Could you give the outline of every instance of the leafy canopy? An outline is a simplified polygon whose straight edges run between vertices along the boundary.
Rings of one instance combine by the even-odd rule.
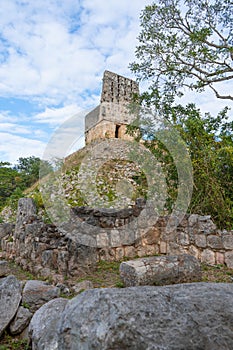
[[[142,80],[147,80],[151,82],[150,88],[152,96],[156,99],[157,95],[162,96],[165,100],[178,95],[182,95],[184,91],[183,87],[187,87],[192,90],[203,91],[205,87],[209,87],[215,94],[217,98],[233,100],[232,88],[227,94],[221,92],[221,83],[229,81],[233,78],[233,4],[232,0],[186,0],[182,1],[178,0],[159,0],[149,6],[146,6],[141,16],[141,25],[142,29],[139,38],[139,44],[136,49],[136,55],[137,61],[130,65],[133,72]]]

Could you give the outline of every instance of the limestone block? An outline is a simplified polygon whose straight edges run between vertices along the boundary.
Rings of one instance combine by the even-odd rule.
[[[0,240],[5,237],[9,235],[12,235],[14,230],[15,225],[11,223],[3,223],[1,224],[0,225]]]
[[[22,333],[23,331],[28,325],[33,315],[28,309],[21,306],[20,306],[14,319],[11,323],[10,326],[10,332],[12,335],[16,335]]]
[[[218,249],[222,249],[223,247],[222,238],[220,236],[214,235],[208,235],[207,238],[207,246],[211,247],[209,248]],[[233,240],[232,238],[232,242],[233,244]]]
[[[7,261],[2,260],[1,262],[0,260],[0,277],[4,277],[8,275],[10,271],[9,265]]]
[[[108,247],[110,246],[110,242],[108,233],[106,232],[100,232],[96,237],[97,248]]]
[[[190,244],[189,235],[187,233],[183,232],[179,232],[177,235],[176,240],[177,238],[177,242],[183,246],[186,246]]]
[[[187,251],[186,247],[182,246],[179,244],[172,241],[170,241],[167,245],[167,253],[171,255],[180,254],[184,253],[183,254],[187,253]]]
[[[121,238],[121,236],[118,230],[111,230],[111,247],[118,247],[122,245]]]
[[[216,264],[222,264],[222,266],[225,262],[225,260],[224,253],[218,252],[216,252],[215,255]]]
[[[214,265],[215,263],[215,254],[212,250],[208,249],[206,249],[201,252],[201,262],[202,262]]]
[[[0,337],[11,321],[14,317],[18,309],[21,299],[21,283],[13,276],[10,276],[0,279]]]
[[[131,258],[136,256],[136,251],[135,247],[131,246],[125,246],[124,249],[125,255],[124,253],[125,257],[127,257]]]
[[[201,272],[200,265],[196,258],[190,255],[182,254],[184,255],[170,256],[157,256],[145,258],[142,258],[121,263],[120,268],[120,276],[123,282],[126,287],[132,286],[145,285],[159,285],[177,283],[188,282],[198,280],[201,278]]]
[[[167,243],[163,241],[161,241],[160,244],[160,253],[162,254],[166,254],[167,252]]]
[[[223,247],[226,249],[232,249],[233,251],[233,234],[224,234],[222,235]]]
[[[233,269],[233,252],[226,252],[225,255],[225,262],[228,268],[229,268]]]
[[[199,216],[198,219],[198,229],[206,234],[214,232],[216,230],[216,226],[211,219],[211,216],[207,215],[208,216]]]
[[[200,255],[200,252],[198,248],[193,245],[190,245],[189,248],[189,253],[195,257],[197,259],[199,259]]]
[[[188,225],[192,227],[193,226],[198,222],[198,215],[196,214],[191,214],[188,219]]]
[[[135,254],[139,257],[145,257],[147,254],[147,247],[145,246],[138,246],[136,250],[137,254]]]
[[[88,280],[85,280],[80,282],[75,284],[75,285],[71,287],[71,291],[77,294],[81,292],[82,291],[87,290],[95,288],[94,287],[92,282]]]
[[[143,239],[143,241],[144,243],[149,245],[156,244],[158,243],[160,236],[160,229],[158,227],[154,227],[150,229],[144,234]]]
[[[155,244],[151,245],[147,245],[146,248],[146,255],[150,256],[152,255],[159,254],[159,246]]]
[[[68,252],[64,250],[60,250],[59,252],[58,250],[57,264],[58,272],[64,274],[66,274],[67,273],[68,263],[69,256]]]
[[[117,248],[116,248],[115,252],[116,260],[119,261],[123,259],[124,257],[124,249],[123,247],[119,247]]]
[[[37,211],[35,203],[32,198],[20,198],[18,204],[17,214],[15,230],[15,236],[16,238],[20,236],[20,233],[23,226],[24,225],[31,222],[31,220],[33,220],[35,216]]]
[[[207,235],[201,234],[196,234],[195,237],[195,242],[196,246],[201,248],[205,248],[207,243],[206,236]]]
[[[60,292],[58,288],[45,282],[36,280],[30,280],[26,282],[26,283],[23,290],[22,301],[22,306],[24,303],[28,305],[31,312],[35,312],[38,308],[48,301],[50,300],[58,297]]]

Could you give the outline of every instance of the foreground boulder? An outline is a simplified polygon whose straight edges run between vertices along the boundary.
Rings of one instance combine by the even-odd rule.
[[[37,280],[30,280],[26,282],[26,283],[23,290],[22,300],[22,304],[28,307],[31,312],[33,313],[38,309],[44,304],[52,299],[56,298],[59,296],[60,292],[59,288],[56,287],[46,282],[41,281]]]
[[[120,263],[120,276],[123,282],[126,287],[144,285],[161,285],[179,283],[190,282],[197,281],[201,279],[201,269],[200,264],[197,259],[193,256],[186,254],[171,256],[155,256],[146,258],[142,258]]]
[[[18,309],[21,299],[21,285],[19,281],[13,276],[8,276],[8,277],[0,279],[0,337],[11,321],[14,317]]]
[[[33,335],[39,340],[35,345],[32,340],[33,350],[55,349],[62,350],[107,350],[111,349],[122,350],[187,350],[205,350],[226,350],[233,349],[233,284],[217,283],[193,283],[191,284],[180,284],[160,287],[148,286],[119,289],[113,288],[88,290],[68,301],[63,312],[52,311],[47,305],[51,306],[55,301],[45,305],[34,315],[30,325],[30,330],[35,330],[35,323],[39,333]],[[46,317],[54,313],[55,317],[50,320]]]
[[[60,317],[68,301],[67,299],[61,298],[56,299],[52,300],[47,303],[40,308],[34,315],[31,321],[29,328],[29,334],[31,338],[32,342],[32,350],[53,350],[58,349],[58,335],[59,329],[58,324],[60,320]]]
[[[32,317],[32,314],[28,309],[21,306],[20,306],[14,319],[11,323],[9,328],[10,332],[10,334],[15,335],[22,333],[28,325]]]

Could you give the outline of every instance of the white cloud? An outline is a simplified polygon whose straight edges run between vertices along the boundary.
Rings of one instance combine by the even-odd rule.
[[[0,132],[0,137],[1,141],[0,146],[0,154],[1,160],[6,160],[13,164],[16,163],[17,159],[20,157],[26,157],[34,155],[34,156],[41,157],[45,148],[46,144],[40,141],[16,135],[13,135],[9,133],[6,133]]]
[[[54,125],[58,125],[62,123],[66,120],[71,117],[76,113],[81,111],[81,108],[74,104],[66,106],[59,108],[53,108],[47,107],[44,112],[39,113],[34,116],[34,120],[39,123],[49,124]]]
[[[13,134],[30,134],[31,132],[30,128],[25,126],[20,125],[12,123],[0,123],[0,131],[3,132],[7,132]]]
[[[129,72],[127,68],[130,59],[133,55],[138,26],[140,9],[144,7],[147,1],[137,0],[132,4],[128,1],[119,1],[111,0],[105,3],[101,0],[63,1],[43,0],[39,2],[25,2],[24,7],[15,1],[3,1],[1,5],[2,16],[0,22],[2,35],[5,40],[3,49],[7,52],[5,59],[0,68],[0,93],[4,96],[20,96],[26,98],[35,99],[45,104],[49,102],[63,103],[74,103],[77,98],[87,90],[93,91],[99,89],[101,76],[104,69],[115,69],[121,74]],[[113,60],[109,59],[113,55]]]

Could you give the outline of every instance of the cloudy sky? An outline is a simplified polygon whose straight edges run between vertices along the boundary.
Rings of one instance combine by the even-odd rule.
[[[84,119],[85,112],[99,104],[102,77],[105,69],[133,78],[128,66],[134,59],[134,51],[137,43],[136,38],[139,33],[139,14],[149,0],[49,0],[1,0],[0,15],[0,161],[9,161],[13,163],[20,157],[25,157],[33,155],[42,157],[45,148],[52,135],[59,127],[64,122],[77,113],[79,113],[77,129],[78,133],[77,138],[83,141]],[[204,95],[198,98],[203,107],[215,111],[226,104],[221,101],[213,101],[213,96]]]

